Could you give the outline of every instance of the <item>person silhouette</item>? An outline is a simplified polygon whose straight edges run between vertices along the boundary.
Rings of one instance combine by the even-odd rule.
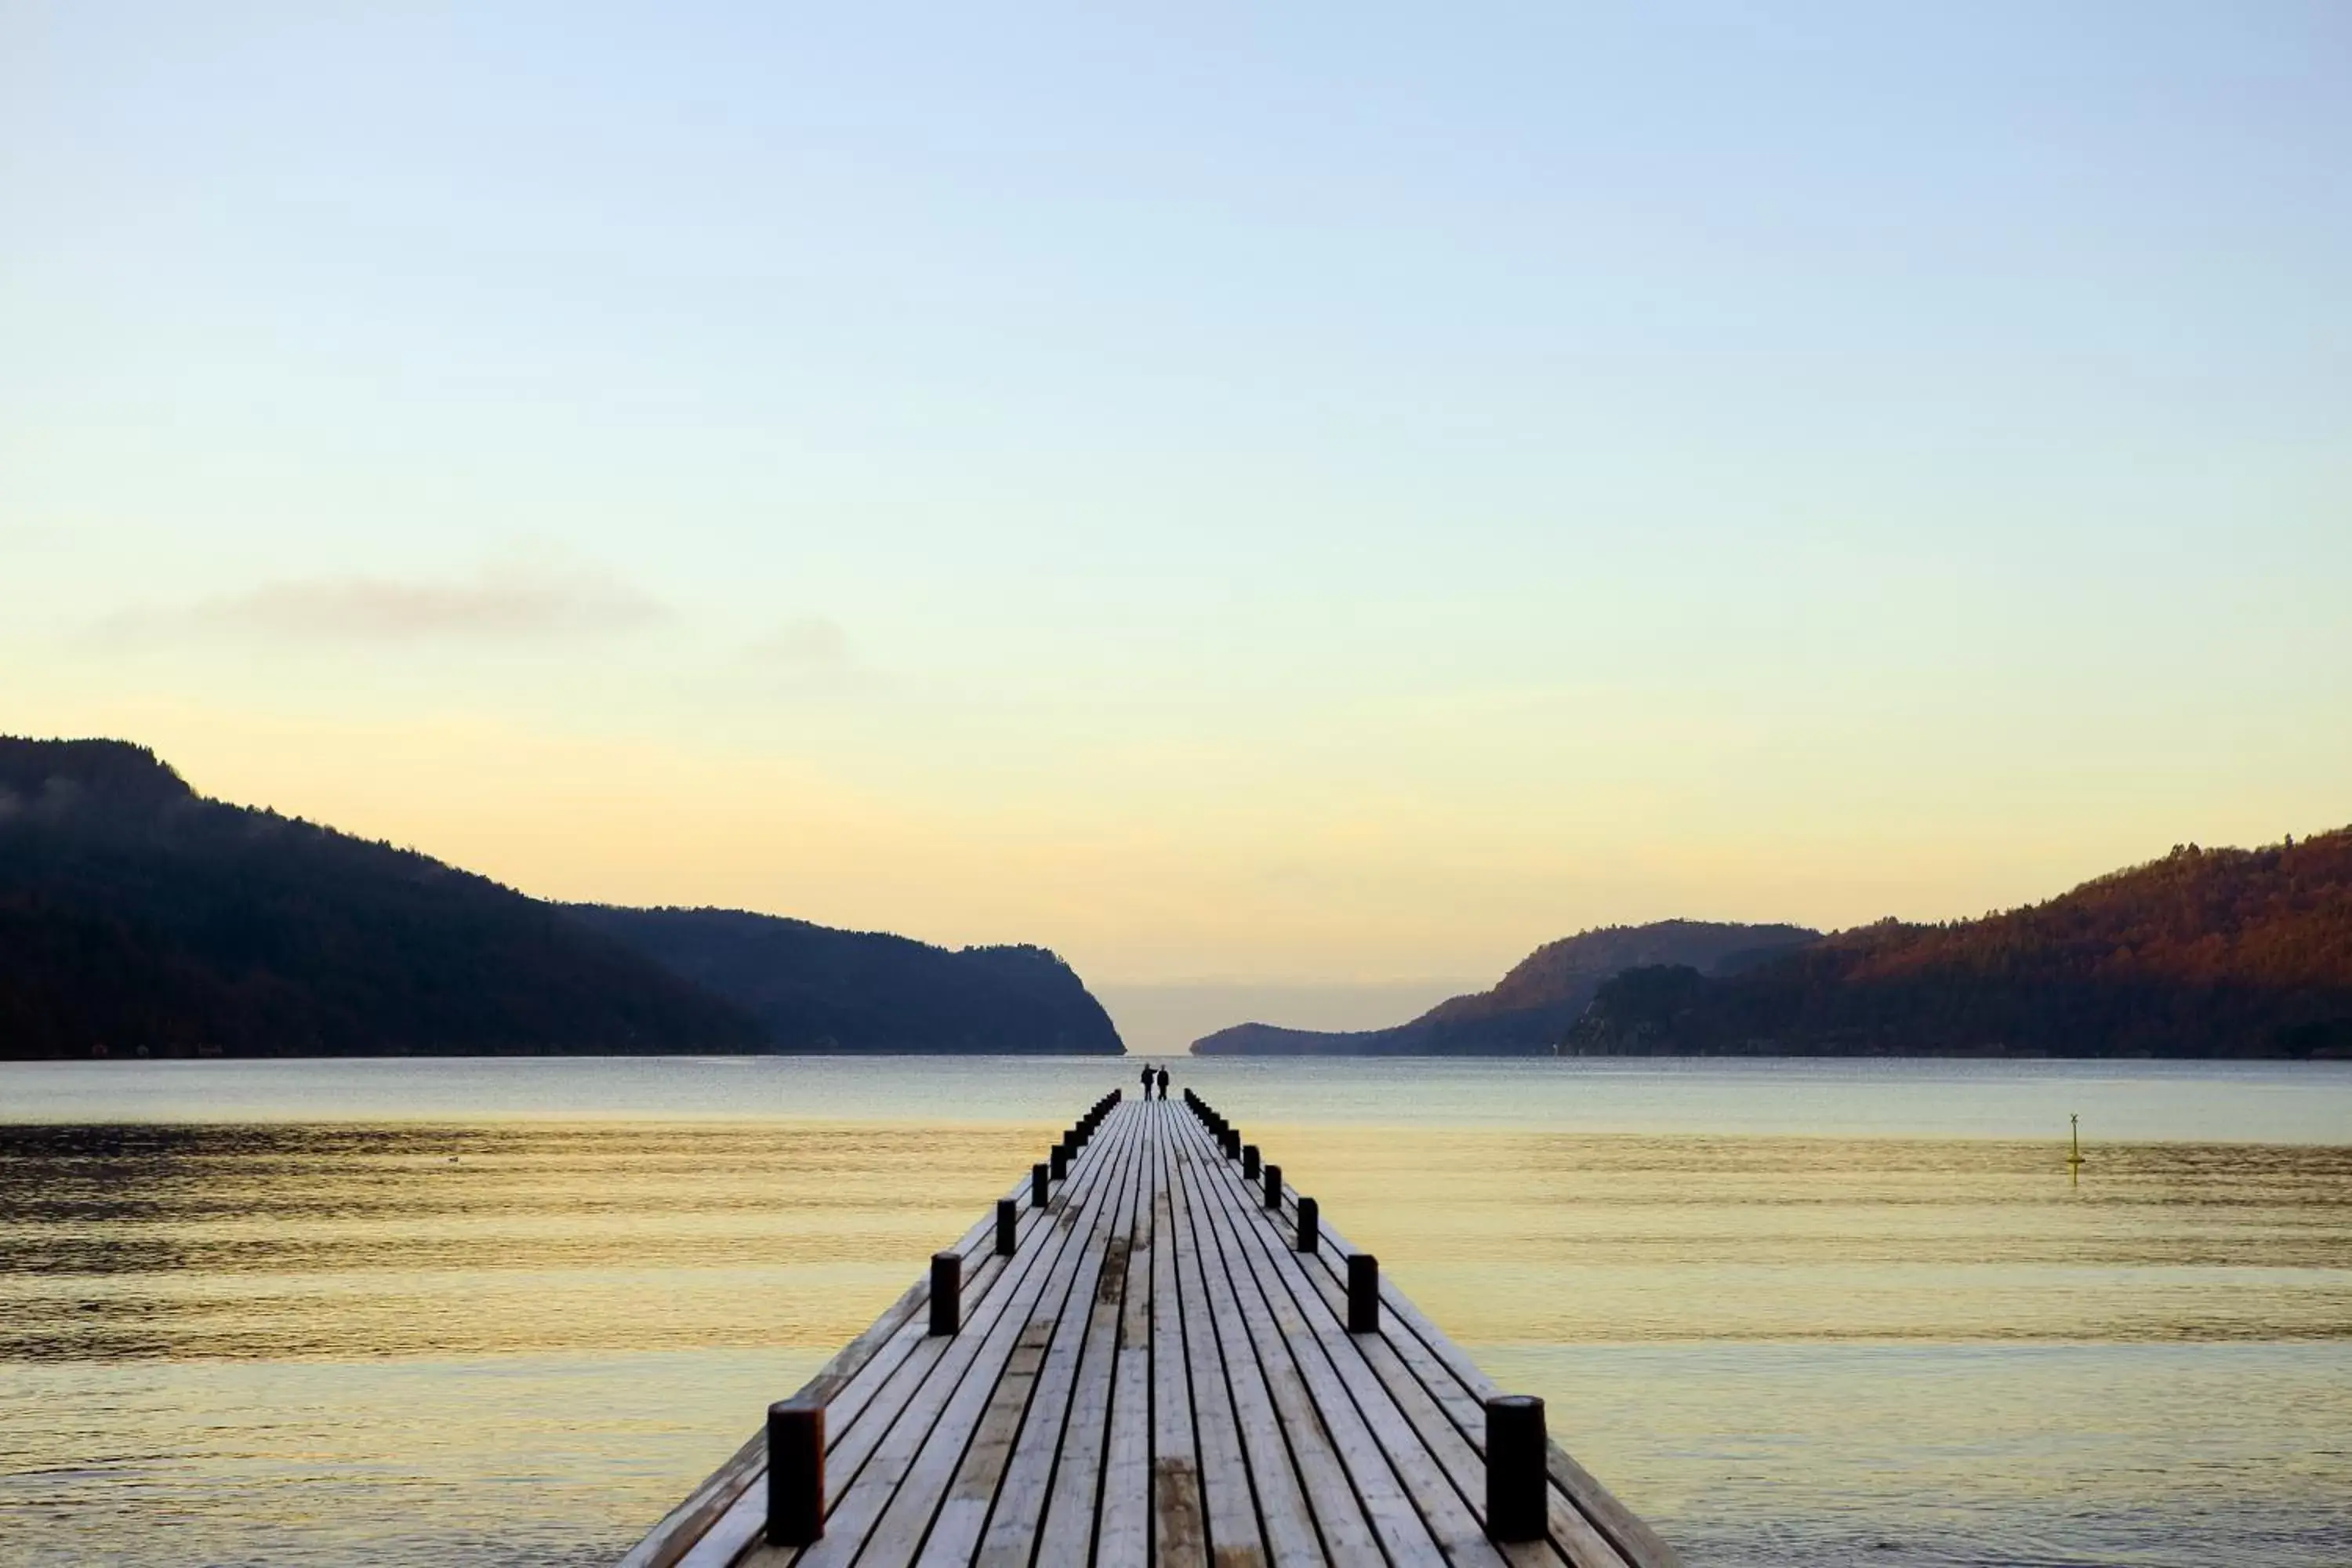
[[[1143,1067],[1140,1074],[1143,1089],[1143,1097],[1147,1101],[1151,1098],[1154,1078],[1151,1064],[1146,1063]]]
[[[1171,1077],[1163,1067],[1157,1070],[1157,1083],[1160,1099],[1164,1101]]]

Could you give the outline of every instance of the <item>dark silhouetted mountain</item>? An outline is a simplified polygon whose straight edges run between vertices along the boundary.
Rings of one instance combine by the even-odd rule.
[[[2255,850],[2177,848],[2164,859],[2102,878],[2038,906],[1938,926],[1884,922],[1841,933],[1794,953],[1711,978],[1685,966],[1632,970],[1604,984],[1561,1047],[1573,1054],[2011,1055],[2086,1057],[2248,1058],[2352,1057],[2352,828]]]
[[[682,982],[636,953],[579,927],[556,909],[415,853],[278,816],[202,799],[149,750],[114,742],[56,742],[0,739],[0,1056],[16,1058],[129,1054],[322,1055],[751,1049],[761,1033],[749,1015]]]
[[[833,931],[757,917],[648,912],[631,931],[790,928],[793,942],[742,942],[782,967],[761,976],[731,959],[711,958],[714,984],[706,989],[677,951],[656,956],[615,931],[632,911],[577,911],[542,902],[415,852],[199,796],[149,750],[117,742],[0,741],[0,1058],[214,1054],[245,1056],[667,1053],[808,1048],[936,1050],[1120,1048],[1101,1011],[1060,961],[1034,948],[980,949],[954,954],[896,938]],[[832,1028],[794,1032],[815,1013],[784,1005],[795,989],[831,1008]],[[985,1024],[951,1016],[969,1005]]]
[[[1380,1030],[1344,1032],[1296,1030],[1251,1022],[1219,1031],[1193,1043],[1195,1054],[1313,1055],[1548,1055],[1605,980],[1641,965],[1748,963],[1818,939],[1820,933],[1801,927],[1671,921],[1641,926],[1601,928],[1547,944],[1519,963],[1491,990],[1450,999],[1408,1023]]]
[[[1067,965],[1048,950],[1028,946],[969,947],[956,952],[894,935],[845,931],[783,918],[721,910],[634,909],[572,905],[573,917],[758,1017],[777,1049],[811,1052],[1120,1053],[1123,1045],[1108,1014]]]

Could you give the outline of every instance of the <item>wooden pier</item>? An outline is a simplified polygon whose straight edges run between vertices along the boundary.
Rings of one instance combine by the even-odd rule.
[[[1212,1108],[1188,1091],[1182,1103],[1105,1097],[997,1208],[794,1396],[770,1408],[769,1424],[624,1558],[625,1568],[944,1564],[1574,1564],[1578,1568],[1680,1568],[1663,1541],[1544,1435],[1541,1402],[1507,1397],[1321,1216]]]

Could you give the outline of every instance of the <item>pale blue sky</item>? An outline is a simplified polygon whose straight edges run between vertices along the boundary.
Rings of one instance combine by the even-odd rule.
[[[1097,977],[1395,978],[1484,973],[1580,925],[1675,914],[1843,922],[1980,912],[2191,839],[2245,842],[2352,821],[2352,15],[2334,4],[1283,8],[662,7],[0,5],[0,731],[128,733],[163,747],[204,787],[417,844],[546,894],[730,902],[943,939],[1047,941]]]

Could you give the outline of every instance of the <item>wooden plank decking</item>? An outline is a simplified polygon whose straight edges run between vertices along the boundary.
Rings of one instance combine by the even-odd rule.
[[[824,1411],[824,1536],[803,1546],[768,1542],[767,1436],[757,1435],[630,1551],[624,1568],[947,1564],[1141,1564],[1571,1563],[1577,1568],[1680,1568],[1673,1551],[1554,1443],[1546,1455],[1545,1540],[1494,1542],[1486,1529],[1486,1407],[1494,1383],[1385,1279],[1377,1332],[1348,1332],[1349,1244],[1324,1221],[1315,1252],[1297,1251],[1298,1194],[1282,1185],[1276,1206],[1220,1146],[1205,1104],[1130,1100],[1099,1107],[1067,1173],[1034,1208],[1028,1177],[1014,1189],[1016,1247],[999,1257],[994,1215],[961,1237],[961,1327],[952,1334],[930,1333],[927,1276],[793,1397]]]

